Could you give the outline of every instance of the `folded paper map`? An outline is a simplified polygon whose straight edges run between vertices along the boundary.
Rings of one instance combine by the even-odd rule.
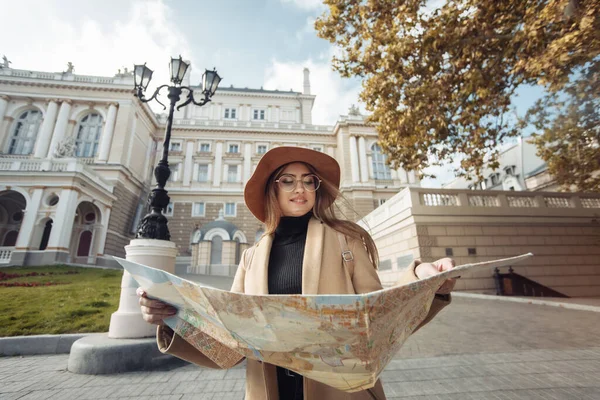
[[[426,279],[369,293],[348,295],[250,295],[225,291],[189,281],[163,271],[120,259],[116,259],[147,293],[149,297],[161,300],[178,308],[177,316],[164,320],[174,331],[224,369],[231,367],[243,357],[259,360],[287,368],[309,378],[348,392],[352,392],[372,387],[380,374],[410,335],[427,316],[436,291],[446,279],[460,276],[473,269],[489,269],[516,264],[532,255],[526,254],[517,257],[460,266]]]

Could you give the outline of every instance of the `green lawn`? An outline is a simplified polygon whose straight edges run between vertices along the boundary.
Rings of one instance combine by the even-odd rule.
[[[10,287],[0,286],[0,337],[26,335],[95,332],[107,332],[111,314],[117,310],[119,302],[120,285],[123,272],[119,270],[75,267],[60,265],[54,266],[26,267],[12,267],[0,268],[0,273],[8,274],[47,273],[53,272],[55,275],[20,277],[9,279],[0,279],[0,284],[7,284],[13,282],[43,284],[50,282],[58,285],[31,287]],[[64,274],[69,271],[75,271],[75,274]]]

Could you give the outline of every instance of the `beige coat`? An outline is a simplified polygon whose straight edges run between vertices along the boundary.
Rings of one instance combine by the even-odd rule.
[[[354,256],[354,269],[352,276],[344,265],[341,256],[342,251],[337,232],[314,218],[309,222],[303,263],[302,280],[302,294],[345,294],[364,293],[380,290],[382,287],[376,271],[369,259],[368,254],[363,244],[354,240],[349,240],[348,245]],[[267,269],[273,236],[266,236],[251,248],[245,251],[237,271],[231,291],[252,294],[268,294]],[[274,365],[248,359],[246,373],[246,400],[279,400],[276,369]],[[304,400],[360,400],[385,399],[381,381],[377,382],[373,389],[352,393],[346,393],[310,379],[304,378]],[[216,364],[177,335],[172,339],[164,328],[158,327],[157,340],[161,351],[202,366],[213,368],[219,368]],[[419,328],[436,315],[448,302],[435,299],[428,316]],[[401,278],[397,283],[402,284],[417,280],[413,265]]]

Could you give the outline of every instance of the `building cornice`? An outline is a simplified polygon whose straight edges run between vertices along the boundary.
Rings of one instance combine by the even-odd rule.
[[[47,88],[51,88],[73,90],[86,90],[103,92],[124,93],[133,93],[133,89],[130,87],[125,87],[121,85],[118,86],[114,85],[103,85],[93,86],[87,83],[69,82],[51,82],[38,81],[20,78],[21,79],[8,79],[4,78],[0,80],[0,84],[20,86],[26,86]]]

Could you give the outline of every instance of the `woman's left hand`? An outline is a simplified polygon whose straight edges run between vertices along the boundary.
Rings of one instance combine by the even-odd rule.
[[[422,263],[418,265],[415,269],[415,273],[419,279],[424,279],[437,274],[441,272],[447,271],[455,267],[454,262],[451,258],[443,258],[431,263]],[[449,294],[453,289],[456,283],[456,279],[448,279],[442,284],[436,293],[441,294]]]

